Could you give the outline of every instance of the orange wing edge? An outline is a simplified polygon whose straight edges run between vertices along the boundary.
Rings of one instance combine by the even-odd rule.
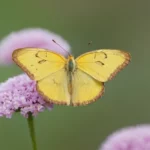
[[[58,105],[69,105],[71,104],[66,104],[68,103],[63,100],[60,101],[62,102],[48,98],[39,88],[38,86],[38,82],[37,80],[36,89],[39,93],[44,99],[45,101]]]
[[[26,72],[27,75],[33,80],[34,80],[34,75],[30,73],[26,67],[24,67],[22,63],[21,64],[19,60],[18,62],[17,55],[18,51],[22,50],[20,49],[16,49],[18,50],[13,51],[12,56],[13,61],[25,72]]]
[[[125,60],[121,65],[117,67],[115,71],[112,73],[108,79],[109,80],[110,80],[116,76],[118,72],[119,72],[123,69],[129,64],[131,60],[131,56],[130,53],[129,53],[122,51],[120,52],[123,53],[126,59]]]
[[[94,102],[102,97],[105,91],[105,87],[103,82],[103,88],[102,89],[97,96],[92,99],[87,101],[83,103],[73,103],[70,105],[75,106],[85,106],[89,104]]]

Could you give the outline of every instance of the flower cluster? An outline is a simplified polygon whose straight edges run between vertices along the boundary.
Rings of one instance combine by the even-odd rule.
[[[35,81],[31,80],[27,75],[23,74],[9,79],[5,82],[0,84],[0,116],[6,116],[7,118],[11,118],[12,114],[17,111],[19,111],[23,116],[28,117],[28,113],[31,112],[34,116],[38,114],[37,113],[42,111],[46,109],[47,107],[50,111],[51,110],[53,106],[51,103],[47,102],[40,96],[36,90],[36,85]]]
[[[12,58],[12,53],[15,49],[28,47],[39,48],[43,48],[59,53],[63,55],[67,55],[61,48],[52,41],[54,39],[60,45],[64,48],[69,51],[70,49],[70,47],[68,43],[60,36],[49,31],[45,29],[37,28],[28,28],[30,29],[25,29],[15,32],[10,33],[10,34],[1,40],[0,45],[0,64],[4,65],[13,63]]]
[[[125,128],[118,131],[109,136],[101,147],[100,150],[150,150],[150,125],[137,125],[139,126]]]
[[[5,82],[0,84],[0,117],[4,116],[8,118],[12,118],[11,117],[14,112],[20,112],[23,116],[28,117],[29,112],[30,113],[35,116],[36,115],[40,112],[46,109],[46,108],[51,110],[53,106],[50,102],[46,102],[40,95],[36,90],[36,82],[30,79],[26,74],[22,74],[9,79]],[[3,65],[13,64],[12,57],[12,53],[15,49],[28,47],[39,48],[43,48],[59,53],[63,55],[68,55],[62,49],[62,48],[55,44],[52,40],[54,39],[58,43],[64,48],[69,51],[70,47],[68,43],[60,36],[53,33],[47,30],[39,28],[28,28],[30,29],[26,29],[15,32],[13,32],[0,41],[0,64]]]

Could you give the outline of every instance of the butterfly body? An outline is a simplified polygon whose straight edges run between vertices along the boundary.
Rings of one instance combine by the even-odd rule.
[[[68,91],[70,94],[71,96],[72,94],[72,81],[73,77],[71,76],[73,76],[73,72],[74,72],[76,67],[74,57],[70,55],[69,55],[67,60],[66,63],[66,68],[68,79]],[[70,105],[72,101],[70,96],[70,103],[67,105]]]
[[[66,67],[67,65],[67,71],[70,72],[74,72],[75,70],[76,65],[75,60],[73,56],[68,56],[67,63]]]
[[[101,97],[104,92],[104,83],[111,79],[122,69],[130,62],[130,55],[126,52],[118,50],[113,50],[107,49],[97,50],[85,53],[74,59],[73,55],[69,55],[67,59],[61,55],[54,52],[43,49],[37,48],[24,48],[22,49],[18,49],[13,52],[13,59],[28,75],[32,79],[36,81],[37,85],[37,91],[47,100],[55,104],[66,105],[71,105],[75,106],[86,105],[96,100]]]

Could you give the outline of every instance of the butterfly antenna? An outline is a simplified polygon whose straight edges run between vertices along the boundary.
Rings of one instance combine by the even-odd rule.
[[[70,56],[71,56],[71,54],[59,44],[53,39],[51,40],[57,45]]]

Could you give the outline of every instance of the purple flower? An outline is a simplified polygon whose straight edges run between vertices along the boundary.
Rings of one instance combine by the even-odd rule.
[[[150,125],[137,125],[139,126],[125,128],[118,131],[109,136],[101,147],[100,150],[150,150]]]
[[[53,39],[64,48],[69,51],[70,50],[70,46],[69,45],[62,37],[47,30],[38,28],[28,28],[30,29],[26,29],[15,32],[13,32],[7,36],[3,39],[2,40],[0,44],[0,64],[9,64],[13,63],[12,58],[12,53],[15,49],[28,47],[43,48],[57,52],[63,55],[67,55],[59,46],[55,44],[52,40]]]
[[[51,110],[53,105],[51,103],[47,102],[40,96],[36,90],[36,85],[35,81],[31,80],[27,75],[23,74],[9,79],[5,82],[0,84],[0,116],[2,117],[4,116],[8,118],[11,118],[12,114],[17,111],[19,111],[23,116],[28,117],[28,113],[31,112],[34,116],[41,112],[47,108]]]

